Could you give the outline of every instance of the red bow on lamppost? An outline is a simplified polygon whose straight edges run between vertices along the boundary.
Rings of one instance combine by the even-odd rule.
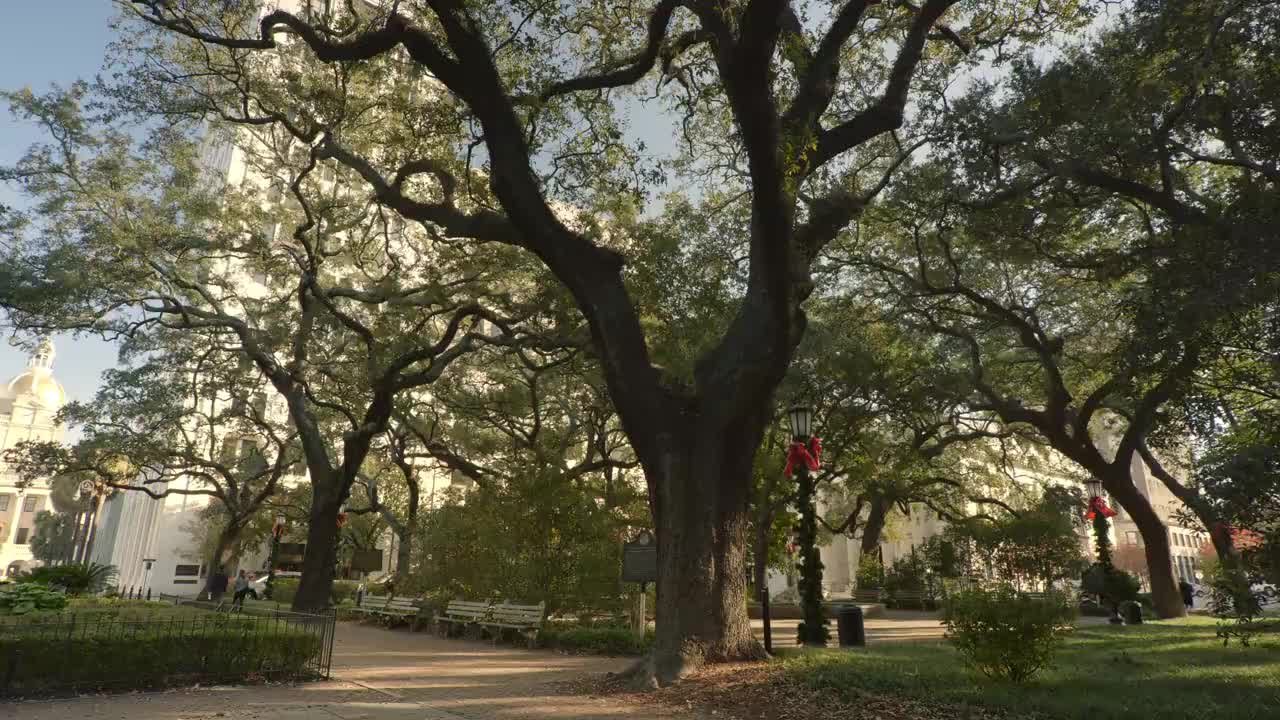
[[[1099,514],[1104,517],[1113,517],[1117,515],[1116,511],[1110,508],[1103,497],[1099,496],[1094,496],[1090,500],[1086,514],[1084,519],[1091,520],[1095,519]]]
[[[812,435],[807,442],[795,441],[790,446],[784,472],[787,477],[792,475],[797,464],[802,464],[812,472],[816,472],[820,467],[821,443],[820,438]]]

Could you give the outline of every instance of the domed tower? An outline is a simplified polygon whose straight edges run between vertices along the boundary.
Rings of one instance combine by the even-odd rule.
[[[0,454],[24,441],[62,441],[63,430],[56,422],[56,415],[66,401],[65,390],[53,375],[53,364],[56,353],[53,343],[46,338],[37,347],[30,357],[25,370],[0,387]],[[49,509],[49,485],[38,482],[29,487],[18,488],[18,478],[0,463],[0,576],[11,576],[37,563],[30,553],[29,543],[34,531],[35,517],[42,510]]]
[[[65,389],[53,375],[53,366],[56,350],[52,341],[46,338],[36,348],[30,357],[26,370],[9,380],[0,390],[0,452],[24,440],[60,440],[62,432],[53,420],[66,401]]]

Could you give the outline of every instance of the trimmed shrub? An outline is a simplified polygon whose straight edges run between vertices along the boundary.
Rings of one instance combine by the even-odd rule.
[[[620,627],[586,627],[574,625],[565,627],[546,626],[538,633],[538,646],[577,654],[618,655],[642,655],[650,649],[654,639],[652,631],[647,632],[643,640],[637,638],[630,628]]]
[[[885,573],[880,560],[876,555],[870,553],[860,557],[859,563],[856,575],[856,587],[860,590],[876,589],[883,586]]]
[[[60,611],[67,605],[67,598],[65,594],[51,590],[44,585],[33,583],[21,583],[0,588],[0,615],[23,615],[40,611]]]
[[[297,592],[299,585],[299,580],[295,578],[281,578],[277,577],[271,581],[272,593],[271,600],[284,604],[291,604]]]
[[[948,640],[972,666],[990,678],[1022,683],[1050,664],[1054,652],[1061,643],[1064,635],[1071,630],[1074,617],[1071,600],[1065,594],[1049,593],[1043,598],[1033,598],[1008,586],[1001,586],[988,590],[968,590],[951,595],[944,606],[944,623]]]
[[[57,689],[139,689],[172,686],[212,680],[224,681],[282,677],[295,678],[308,676],[308,664],[320,651],[321,639],[313,634],[276,628],[264,633],[265,625],[253,622],[182,622],[162,621],[131,623],[128,632],[121,632],[121,622],[84,622],[78,625],[71,622],[5,628],[0,638],[0,677],[7,678],[7,694],[36,694]]]
[[[346,580],[334,580],[331,591],[331,598],[332,604],[336,606],[349,602],[354,603],[354,599],[359,583],[354,581]]]
[[[1096,563],[1084,573],[1082,580],[1082,586],[1085,592],[1097,595],[1108,605],[1118,607],[1122,602],[1139,600],[1140,584],[1136,576],[1113,567],[1109,568]]]

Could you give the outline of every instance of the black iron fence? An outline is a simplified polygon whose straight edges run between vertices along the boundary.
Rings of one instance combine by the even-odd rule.
[[[327,678],[331,668],[336,614],[304,614],[269,608],[249,608],[234,611],[217,604],[167,597],[165,603],[147,607],[101,607],[52,615],[0,617],[0,696],[41,695],[83,691],[144,689],[198,684]]]

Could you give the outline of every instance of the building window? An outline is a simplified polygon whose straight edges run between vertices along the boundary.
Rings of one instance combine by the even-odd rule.
[[[0,512],[8,511],[10,503],[10,495],[0,495]]]
[[[36,496],[29,496],[24,499],[23,506],[23,512],[28,513],[36,510],[40,498]]]
[[[22,527],[17,530],[17,534],[15,540],[15,544],[20,545],[24,545],[28,543],[29,528]]]
[[[1126,544],[1131,545],[1138,545],[1138,533],[1135,531],[1127,531],[1125,536],[1126,538]]]
[[[237,457],[237,450],[239,443],[239,438],[232,435],[228,435],[224,437],[220,454],[220,462],[227,464],[234,464]]]
[[[196,577],[199,573],[200,566],[195,564],[181,564],[175,566],[175,570],[174,575],[177,577]]]

